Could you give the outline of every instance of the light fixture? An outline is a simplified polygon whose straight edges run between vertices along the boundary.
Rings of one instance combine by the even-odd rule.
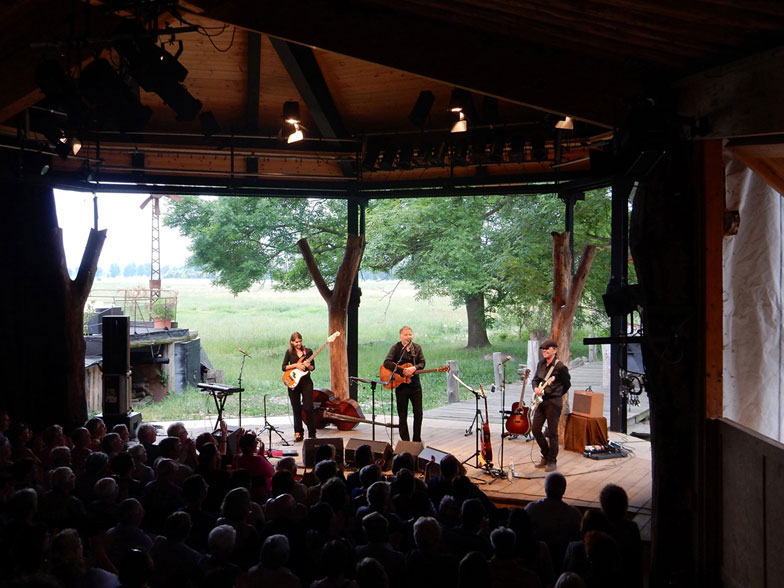
[[[292,143],[302,141],[304,138],[303,130],[304,128],[301,124],[298,101],[288,101],[284,103],[283,112],[283,117],[285,124],[289,126],[284,133],[287,137],[287,143]]]
[[[451,133],[467,132],[467,121],[465,115],[461,110],[457,112],[458,117],[457,121],[455,121],[450,130]]]
[[[451,133],[466,132],[467,128],[468,119],[473,117],[473,104],[471,94],[467,91],[456,87],[451,94],[449,108],[450,112],[455,113],[457,117],[450,130]]]
[[[572,117],[567,116],[562,119],[556,122],[555,127],[556,129],[569,130],[574,130],[574,122]]]

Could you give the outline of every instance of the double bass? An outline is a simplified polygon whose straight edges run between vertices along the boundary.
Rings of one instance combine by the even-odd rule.
[[[366,418],[359,404],[353,399],[338,400],[332,395],[330,390],[321,388],[314,388],[313,394],[314,414],[314,424],[317,429],[323,429],[332,423],[341,431],[349,431],[355,429],[359,423],[367,423],[385,426],[398,426],[384,423],[374,423]],[[306,412],[303,407],[302,412],[303,421],[306,420]]]
[[[522,389],[519,402],[512,403],[511,414],[507,420],[505,425],[508,432],[513,435],[527,435],[530,431],[531,425],[529,408],[525,404],[524,399],[528,380],[530,376],[530,369],[526,369],[523,379]]]

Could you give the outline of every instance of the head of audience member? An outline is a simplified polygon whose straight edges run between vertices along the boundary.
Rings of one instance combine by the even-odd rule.
[[[607,533],[600,531],[589,531],[583,539],[586,557],[592,569],[600,577],[605,576],[617,563],[620,557],[616,541]]]
[[[74,529],[69,528],[61,531],[52,538],[50,545],[50,568],[53,575],[60,581],[63,586],[76,586],[81,585],[81,580],[87,571],[87,564],[84,557],[83,547],[79,533]]]
[[[336,462],[331,459],[326,459],[321,461],[318,461],[314,469],[314,473],[320,484],[324,484],[328,480],[336,476],[338,471]],[[321,446],[322,447],[332,447],[331,445]]]
[[[353,570],[353,550],[348,542],[342,538],[328,541],[323,547],[322,560],[322,567],[328,579],[337,580]]]
[[[416,480],[412,471],[406,468],[403,468],[398,470],[392,483],[392,493],[395,495],[410,497],[414,492],[416,488]]]
[[[147,423],[143,423],[137,430],[137,438],[140,443],[154,444],[157,439],[157,432],[155,428],[152,424]]]
[[[600,502],[602,510],[610,521],[619,521],[625,518],[628,506],[628,497],[626,491],[620,486],[613,484],[607,484],[602,489],[600,495]]]
[[[473,488],[473,484],[467,476],[463,475],[458,475],[452,479],[451,490],[451,494],[459,504],[462,504],[471,494]]]
[[[380,510],[386,510],[389,502],[391,489],[389,483],[384,481],[373,482],[367,490],[366,497],[367,502],[370,507]]]
[[[180,422],[176,422],[169,425],[167,429],[167,436],[172,437],[177,437],[184,443],[188,440],[188,433],[184,423]]]
[[[514,558],[516,554],[516,536],[513,530],[506,527],[498,527],[491,532],[490,540],[493,547],[495,559],[506,560]]]
[[[11,518],[17,521],[23,521],[31,524],[37,512],[38,508],[38,496],[36,492],[33,488],[23,488],[14,492],[9,502],[7,511]]]
[[[51,468],[64,467],[69,467],[72,465],[71,452],[67,446],[58,446],[53,448],[49,455],[50,466]]]
[[[354,458],[356,470],[360,470],[362,467],[374,463],[374,458],[371,446],[368,444],[360,444],[355,451]]]
[[[416,471],[416,465],[414,456],[409,452],[402,452],[402,453],[395,455],[392,462],[392,474],[398,474],[403,469],[409,470],[412,473]]]
[[[508,525],[515,533],[517,538],[518,544],[521,548],[530,545],[534,540],[533,529],[530,517],[527,511],[523,508],[515,508],[511,510],[508,519]]]
[[[114,479],[110,477],[104,477],[97,481],[94,486],[94,495],[96,500],[105,504],[114,504],[117,499],[119,491],[118,485]]]
[[[41,437],[45,447],[49,448],[53,448],[58,446],[62,446],[66,444],[65,436],[62,427],[57,423],[46,428],[42,433],[42,437]]]
[[[553,500],[561,500],[565,493],[567,483],[564,475],[559,472],[551,472],[546,476],[544,484],[545,493],[547,498]]]
[[[236,530],[231,525],[225,524],[217,526],[211,530],[208,536],[208,548],[210,555],[219,560],[228,560],[234,550],[236,538]]]
[[[0,433],[5,434],[8,430],[10,426],[11,422],[10,416],[7,410],[0,410]]]
[[[325,460],[336,460],[336,448],[334,445],[326,443],[328,444],[317,445],[314,457],[315,463],[319,464],[318,463]]]
[[[220,469],[221,463],[221,458],[217,446],[210,444],[206,444],[200,448],[198,456],[198,470],[211,472]]]
[[[85,424],[85,428],[88,430],[93,441],[99,442],[103,437],[106,433],[106,426],[103,420],[99,417],[91,417]]]
[[[141,588],[146,586],[153,574],[153,562],[148,552],[142,549],[132,548],[125,553],[120,559],[117,565],[118,571],[118,577],[121,584],[122,588]]]
[[[147,454],[146,449],[142,444],[137,444],[132,446],[128,450],[128,452],[132,459],[133,459],[134,465],[146,464],[147,460]]]
[[[168,458],[178,462],[181,453],[182,443],[178,437],[168,436],[161,440],[158,445],[159,458]]]
[[[109,473],[109,457],[107,454],[100,451],[96,451],[89,454],[84,461],[84,472],[87,477],[103,477]]]
[[[240,438],[239,445],[239,449],[243,455],[254,455],[257,451],[258,446],[260,441],[254,433],[246,433]]]
[[[120,524],[137,527],[141,525],[145,512],[140,502],[134,498],[127,498],[119,503],[118,508],[118,516]]]
[[[119,435],[124,445],[125,444],[129,443],[130,439],[130,433],[128,428],[126,424],[122,423],[118,423],[112,427],[111,432]]]
[[[382,474],[380,467],[375,464],[370,464],[363,467],[359,472],[359,476],[361,487],[366,490],[374,483],[381,480]]]
[[[311,507],[308,511],[306,522],[307,527],[323,535],[329,534],[335,514],[331,506],[327,503],[323,502],[319,502]]]
[[[155,479],[162,484],[174,484],[178,468],[177,464],[174,460],[167,458],[160,458],[156,461],[155,468]]]
[[[580,529],[581,535],[584,537],[589,531],[597,531],[610,532],[610,524],[607,517],[603,512],[590,509],[587,509],[583,515],[581,520]]]
[[[273,475],[271,479],[271,496],[276,497],[285,494],[291,494],[294,489],[295,481],[291,472],[284,470],[278,470]]]
[[[182,489],[183,491],[183,498],[190,507],[201,504],[206,498],[208,494],[208,485],[201,474],[195,474],[190,476],[184,481]]]
[[[473,588],[477,586],[486,585],[491,577],[491,571],[488,563],[483,554],[477,551],[471,551],[464,556],[460,562],[458,568],[458,588]]]
[[[363,517],[361,523],[362,528],[368,543],[386,543],[389,538],[389,522],[383,515],[377,512],[371,512]]]
[[[172,543],[183,543],[190,533],[192,526],[191,516],[187,512],[181,511],[176,511],[168,516],[164,524],[163,532],[168,541]]]
[[[283,493],[268,501],[265,506],[265,514],[267,520],[292,520],[296,518],[296,510],[297,504],[295,499],[289,494]]]
[[[13,422],[10,426],[6,434],[6,436],[14,448],[26,446],[31,440],[33,436],[32,430],[23,422]]]
[[[288,471],[293,475],[291,476],[296,476],[297,472],[297,466],[295,458],[290,456],[288,456],[279,460],[275,466],[275,471]]]
[[[465,475],[466,471],[464,467],[455,456],[450,454],[443,457],[440,462],[441,477],[445,479],[450,480],[459,475]]]
[[[445,495],[441,500],[438,506],[437,513],[438,521],[446,527],[453,527],[459,524],[460,520],[460,505],[452,495]]]
[[[69,494],[74,490],[76,477],[70,467],[62,466],[63,467],[58,467],[50,471],[50,485],[53,490],[65,494]]]
[[[109,455],[116,455],[123,451],[124,444],[119,434],[112,432],[106,434],[100,441],[101,451]]]
[[[564,572],[559,577],[555,584],[554,588],[586,588],[585,582],[576,572]]]
[[[437,550],[441,539],[441,528],[437,520],[431,517],[421,517],[414,523],[413,532],[414,542],[417,548],[423,552],[430,553]]]
[[[486,511],[484,506],[479,499],[468,499],[463,502],[460,511],[460,516],[461,526],[466,529],[473,530],[477,530],[485,518],[486,516]]]
[[[217,448],[219,444],[217,440],[212,433],[208,432],[202,432],[196,437],[195,442],[196,450],[201,451],[202,446],[209,445],[213,445]]]
[[[89,431],[83,427],[79,427],[72,430],[70,436],[72,443],[75,448],[83,449],[88,447],[91,441],[91,437]]]
[[[345,508],[347,500],[346,486],[343,480],[338,477],[332,477],[322,484],[320,501],[329,503],[336,512]]]
[[[273,534],[265,539],[260,550],[260,560],[261,566],[269,570],[277,570],[287,565],[290,555],[290,546],[288,538],[284,535],[280,534]]]
[[[356,575],[356,581],[360,588],[388,588],[389,584],[389,578],[382,564],[375,558],[366,557],[357,563],[355,577]]]
[[[243,523],[247,521],[251,512],[251,499],[250,494],[247,489],[243,487],[239,487],[231,490],[227,493],[221,505],[221,516],[228,522],[235,524]]]

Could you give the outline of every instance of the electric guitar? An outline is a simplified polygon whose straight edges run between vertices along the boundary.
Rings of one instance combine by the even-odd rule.
[[[509,433],[513,435],[527,435],[530,430],[530,409],[525,405],[524,398],[526,391],[527,382],[530,376],[530,369],[526,369],[523,380],[523,383],[519,402],[512,403],[511,414],[506,422],[506,428]]]
[[[388,383],[383,386],[388,389],[395,388],[404,383],[411,383],[411,376],[403,376],[402,370],[413,365],[412,363],[398,364],[398,370],[394,374],[382,364],[379,371],[381,380]],[[437,368],[417,370],[411,375],[436,372],[448,372],[451,368],[448,366],[441,366]],[[390,376],[392,379],[390,382]]]
[[[309,370],[302,370],[295,368],[294,369],[285,371],[282,377],[283,382],[290,389],[295,388],[299,383],[302,377],[309,373]],[[328,344],[332,342],[341,334],[338,330],[328,337],[327,341],[322,345],[308,358],[303,362],[307,368],[313,360]]]
[[[539,384],[534,390],[531,401],[531,410],[535,411],[541,403],[543,399],[544,389],[549,385],[555,380],[555,376],[551,376]]]

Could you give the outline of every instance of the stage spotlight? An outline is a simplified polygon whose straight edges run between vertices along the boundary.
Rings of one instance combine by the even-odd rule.
[[[452,92],[449,107],[450,112],[455,113],[457,118],[451,127],[450,132],[454,133],[467,131],[468,119],[474,120],[473,102],[471,95],[468,91],[459,88],[455,88]]]
[[[111,64],[106,59],[96,59],[83,69],[79,81],[79,88],[86,101],[91,107],[91,117],[101,129],[110,130],[118,130],[122,132],[135,131],[140,131],[145,128],[152,114],[151,109],[141,104],[137,96],[123,80]]]
[[[434,94],[430,91],[421,91],[411,113],[408,118],[411,123],[420,129],[424,129],[426,119],[434,102],[435,98]]]
[[[459,133],[467,131],[467,121],[465,115],[461,110],[457,114],[457,120],[453,124],[450,130],[451,133]]]
[[[299,106],[297,101],[288,101],[284,103],[283,112],[283,116],[284,122],[288,125],[283,134],[287,137],[287,143],[292,143],[302,141],[304,138],[299,111]]]
[[[199,116],[201,132],[207,137],[210,137],[220,131],[220,128],[211,110],[200,114]]]
[[[574,122],[571,116],[566,116],[565,118],[560,120],[556,122],[555,127],[556,129],[569,130],[574,130]]]

